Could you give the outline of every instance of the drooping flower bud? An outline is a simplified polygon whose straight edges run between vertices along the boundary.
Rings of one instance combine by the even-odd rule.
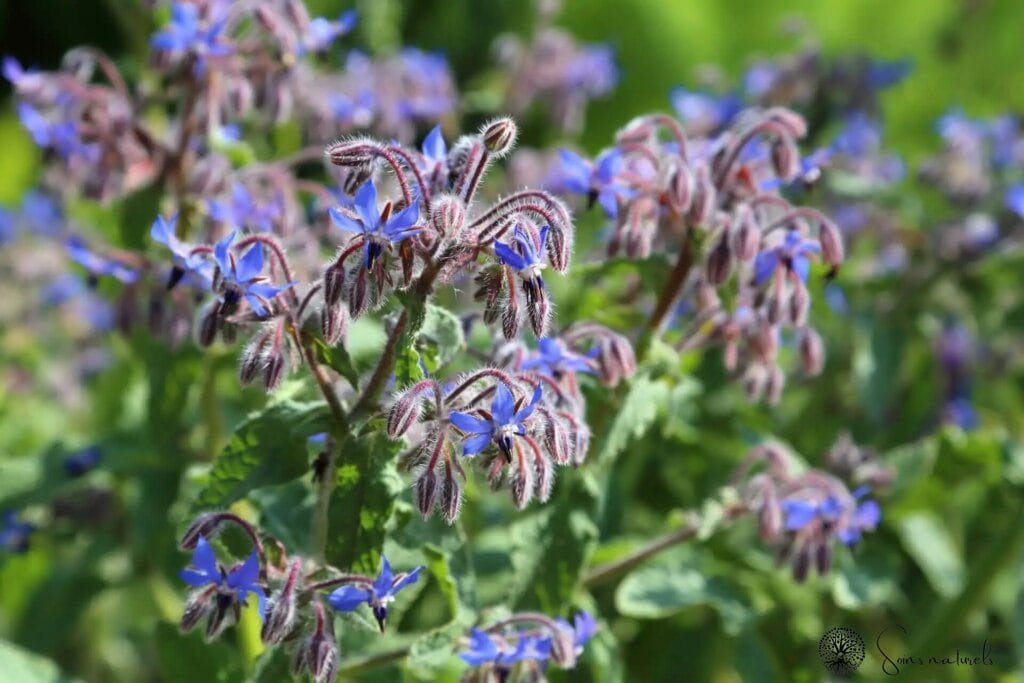
[[[198,543],[200,537],[211,539],[219,532],[223,517],[217,513],[204,513],[197,517],[189,526],[184,533],[178,544],[180,549],[185,550],[194,550]]]
[[[411,425],[418,421],[422,413],[421,397],[415,385],[397,396],[389,412],[387,426],[387,433],[390,439],[398,439],[407,432]]]
[[[788,137],[781,137],[775,141],[771,148],[771,159],[774,170],[780,179],[787,182],[795,178],[800,173],[800,165],[799,150],[793,140]]]
[[[730,237],[732,249],[737,258],[744,263],[749,263],[755,259],[760,249],[761,233],[757,225],[753,211],[747,204],[740,204],[736,209],[732,224],[732,231]]]
[[[690,209],[694,194],[694,178],[689,166],[680,163],[673,171],[670,177],[666,191],[666,197],[670,208],[678,215],[685,215]]]
[[[802,281],[798,279],[793,282],[792,291],[788,303],[789,320],[791,324],[797,327],[802,327],[806,322],[810,305],[810,297],[806,287]]]
[[[374,152],[378,146],[377,142],[368,138],[356,138],[336,142],[326,148],[325,153],[333,164],[342,167],[354,167],[359,168],[369,166],[374,158]]]
[[[811,377],[819,375],[823,369],[824,361],[824,347],[820,335],[814,330],[809,327],[801,331],[798,345],[799,355],[803,372],[807,376]]]
[[[689,208],[688,217],[689,222],[694,225],[703,225],[709,220],[715,207],[716,197],[716,189],[713,183],[709,168],[705,163],[696,167],[693,198]]]
[[[534,491],[539,501],[543,503],[548,501],[552,491],[554,476],[554,468],[551,462],[547,457],[541,455],[534,458],[534,470],[533,474],[534,486]]]
[[[325,306],[321,312],[321,330],[324,340],[328,345],[333,346],[337,344],[347,336],[349,317],[347,309],[339,305],[333,306]]]
[[[204,310],[201,315],[198,328],[197,341],[200,347],[209,347],[215,341],[219,326],[220,321],[219,316],[219,304],[215,304]]]
[[[709,251],[705,263],[705,274],[708,282],[713,285],[718,286],[724,284],[731,273],[732,265],[732,255],[726,235],[723,234],[714,248]]]
[[[440,503],[442,517],[446,523],[451,524],[458,518],[462,502],[462,490],[450,467],[446,465],[446,469],[445,476],[442,482],[441,497]]]
[[[415,483],[415,497],[417,508],[423,517],[428,517],[434,508],[437,490],[437,478],[433,469],[426,469],[417,479]]]
[[[502,156],[509,152],[515,143],[517,135],[517,126],[513,119],[506,117],[500,117],[486,124],[480,132],[485,146],[490,153],[496,156]]]
[[[344,264],[340,262],[335,262],[325,270],[323,278],[323,294],[325,303],[330,306],[336,305],[340,300],[342,295],[345,279],[345,273]]]
[[[302,563],[301,559],[297,558],[292,561],[285,583],[277,595],[271,596],[266,616],[261,631],[261,637],[264,643],[273,644],[280,644],[290,635],[295,625],[297,610],[297,598],[298,584]]]
[[[832,221],[821,221],[819,229],[819,240],[821,248],[821,255],[825,262],[834,267],[840,265],[844,259],[844,249],[842,237],[838,228]]]
[[[210,590],[205,590],[190,597],[186,603],[184,609],[179,625],[181,632],[186,633],[192,630],[204,616],[208,614],[212,606],[211,597],[214,591]]]
[[[439,235],[450,240],[458,240],[465,225],[466,214],[464,202],[455,195],[447,194],[439,197],[434,201],[431,211],[431,223]]]
[[[286,373],[287,367],[287,361],[284,354],[280,348],[273,348],[268,351],[266,358],[266,362],[263,371],[263,385],[267,392],[272,392],[279,387]]]

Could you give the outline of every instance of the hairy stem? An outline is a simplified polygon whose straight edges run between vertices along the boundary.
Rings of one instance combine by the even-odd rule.
[[[647,335],[659,335],[662,329],[669,312],[682,291],[694,262],[693,247],[693,231],[688,226],[685,230],[677,261],[665,285],[660,294],[654,310],[648,322],[646,331]]]
[[[694,538],[699,530],[699,521],[696,515],[692,515],[683,526],[654,540],[622,558],[597,566],[584,576],[583,583],[588,588],[606,583],[620,577],[649,559],[666,550]]]

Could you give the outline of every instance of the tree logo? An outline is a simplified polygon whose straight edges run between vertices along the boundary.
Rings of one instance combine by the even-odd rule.
[[[825,668],[829,673],[841,677],[846,677],[855,672],[865,658],[865,646],[862,637],[851,629],[840,627],[834,627],[824,634],[819,643],[819,653]]]

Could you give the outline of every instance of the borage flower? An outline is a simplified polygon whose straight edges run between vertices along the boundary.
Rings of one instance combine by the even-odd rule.
[[[332,21],[324,17],[317,17],[311,20],[305,34],[302,38],[302,52],[325,52],[339,38],[349,33],[355,27],[358,17],[356,10],[349,10],[342,13],[337,20]]]
[[[92,446],[72,454],[64,458],[63,463],[64,468],[68,475],[72,477],[78,477],[83,475],[95,468],[101,457],[101,449],[97,446]]]
[[[520,369],[524,371],[534,371],[557,380],[565,375],[580,372],[594,374],[596,365],[592,359],[597,355],[598,349],[594,349],[585,356],[572,351],[560,339],[547,337],[539,340],[537,351],[524,359],[520,364]]]
[[[187,602],[181,623],[182,630],[189,631],[205,614],[210,613],[206,634],[208,638],[214,638],[228,624],[227,615],[231,614],[236,621],[250,594],[256,595],[258,616],[262,622],[265,618],[267,598],[263,588],[259,583],[260,575],[260,565],[257,552],[253,551],[244,563],[235,566],[229,571],[218,565],[214,551],[204,536],[200,534],[193,555],[191,568],[179,571],[180,578],[192,587],[199,589]]]
[[[155,50],[174,53],[188,53],[194,57],[194,73],[200,77],[206,72],[206,60],[211,57],[224,57],[232,54],[234,48],[222,42],[221,35],[226,23],[226,19],[220,18],[211,22],[206,26],[201,26],[198,6],[182,2],[174,2],[171,9],[171,22],[165,29],[152,36],[150,44]]]
[[[0,548],[4,549],[17,554],[24,554],[29,548],[29,537],[35,529],[34,525],[21,521],[15,511],[9,510],[4,513],[2,526],[0,526]]]
[[[617,149],[606,150],[593,163],[565,148],[559,150],[562,176],[556,183],[561,185],[566,191],[587,196],[590,207],[595,201],[600,204],[609,218],[615,218],[618,214],[619,201],[632,198],[637,193],[617,179],[623,163],[621,152]]]
[[[484,450],[492,441],[496,443],[507,462],[511,462],[515,436],[524,436],[527,432],[523,423],[534,411],[542,395],[542,388],[538,385],[529,403],[518,410],[513,395],[503,383],[498,383],[495,390],[495,395],[490,412],[479,411],[486,417],[482,418],[459,412],[452,412],[449,417],[452,424],[463,432],[472,436],[463,443],[463,455],[475,455]]]
[[[810,264],[809,255],[820,253],[821,247],[816,241],[803,238],[798,230],[790,230],[786,235],[782,244],[764,251],[757,255],[754,266],[754,280],[757,285],[764,284],[777,270],[781,266],[796,274],[802,282],[806,282],[809,272]]]
[[[546,266],[544,254],[550,230],[550,226],[544,226],[539,233],[539,245],[518,225],[513,232],[514,245],[510,245],[500,242],[494,242],[494,250],[500,262],[514,270],[523,281],[528,305],[534,305],[543,298],[545,285],[541,272]]]
[[[336,208],[329,209],[329,214],[335,224],[343,231],[359,234],[363,237],[366,269],[372,268],[386,248],[390,249],[394,245],[420,233],[421,229],[413,228],[419,217],[419,206],[414,204],[391,216],[391,203],[386,204],[382,213],[377,207],[377,191],[371,178],[361,186],[354,198],[354,208],[358,218],[354,218],[346,212]]]
[[[267,283],[265,277],[261,275],[264,263],[263,244],[255,243],[237,262],[229,248],[238,233],[234,231],[225,238],[216,244],[214,250],[215,259],[219,267],[224,289],[221,300],[229,312],[233,310],[243,296],[255,314],[262,317],[268,313],[265,304],[281,293],[297,283],[292,282],[279,286]]]
[[[129,284],[135,282],[138,278],[138,272],[117,261],[90,251],[83,241],[77,237],[70,237],[65,244],[66,252],[72,260],[85,268],[93,279],[103,276],[110,276],[124,283]]]
[[[204,290],[210,290],[212,279],[211,273],[212,265],[200,254],[194,254],[190,248],[176,237],[177,214],[168,219],[158,216],[151,227],[150,235],[153,240],[168,247],[172,254],[173,265],[166,289],[171,289],[186,276],[196,286]]]
[[[370,606],[382,632],[385,628],[387,616],[387,605],[394,601],[398,592],[417,581],[423,566],[419,566],[408,572],[394,575],[387,559],[382,555],[380,574],[374,582],[363,587],[352,585],[348,585],[335,589],[327,599],[334,609],[343,612],[352,612],[364,603]]]

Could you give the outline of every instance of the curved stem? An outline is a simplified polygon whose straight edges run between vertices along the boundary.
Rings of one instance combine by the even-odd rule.
[[[613,580],[627,573],[644,562],[667,549],[694,538],[699,530],[699,521],[695,513],[682,527],[658,538],[626,556],[596,567],[586,574],[583,580],[583,585],[591,587],[603,584]]]
[[[660,294],[654,310],[647,325],[647,334],[658,335],[671,308],[679,296],[685,284],[694,262],[693,249],[693,231],[688,226],[685,230],[678,258],[671,274]]]

